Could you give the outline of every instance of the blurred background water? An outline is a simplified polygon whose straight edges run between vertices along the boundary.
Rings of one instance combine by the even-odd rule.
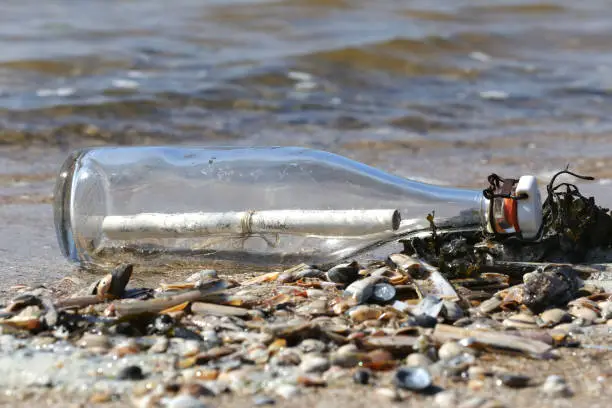
[[[0,18],[0,143],[7,146],[47,146],[67,150],[75,146],[97,144],[192,143],[205,144],[296,144],[328,149],[411,176],[456,184],[472,184],[492,170],[509,176],[521,171],[549,172],[568,163],[585,171],[608,173],[607,135],[611,127],[612,87],[612,9],[606,1],[444,0],[399,1],[333,0],[178,0],[171,3],[157,0],[95,1],[82,2],[62,1],[3,0]]]
[[[485,177],[492,172],[513,178],[531,172],[544,180],[568,163],[577,171],[599,177],[594,191],[605,189],[612,177],[609,133],[612,127],[612,8],[608,1],[464,0],[188,0],[62,1],[2,0],[0,16],[0,217],[4,217],[3,226],[17,232],[27,219],[22,204],[40,205],[40,211],[48,212],[55,171],[70,149],[87,145],[184,143],[218,145],[301,145],[331,150],[414,179],[461,186],[483,186]]]

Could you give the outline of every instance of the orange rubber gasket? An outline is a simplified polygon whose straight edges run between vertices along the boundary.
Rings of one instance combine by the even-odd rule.
[[[517,200],[510,198],[504,198],[503,208],[505,220],[511,225],[513,226],[516,232],[520,232],[518,221],[517,212]]]

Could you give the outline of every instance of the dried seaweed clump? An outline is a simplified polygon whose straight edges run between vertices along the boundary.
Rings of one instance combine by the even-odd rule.
[[[593,177],[577,175],[566,168],[553,176],[547,187],[548,196],[543,205],[543,223],[544,227],[542,243],[552,249],[557,248],[566,256],[570,262],[579,262],[584,260],[589,250],[597,248],[609,248],[612,244],[612,218],[609,209],[596,205],[594,197],[586,197],[582,195],[576,185],[565,182],[555,184],[558,177],[567,174],[583,180],[593,180]]]

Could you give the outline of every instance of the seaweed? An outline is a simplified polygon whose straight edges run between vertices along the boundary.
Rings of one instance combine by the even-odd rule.
[[[405,253],[418,256],[440,269],[447,277],[455,279],[475,277],[484,270],[495,270],[492,265],[511,262],[524,263],[519,269],[524,271],[533,270],[527,263],[538,262],[562,262],[577,263],[587,260],[589,251],[596,249],[609,249],[612,245],[612,216],[609,209],[597,205],[594,198],[584,196],[576,185],[568,182],[558,182],[560,176],[567,175],[583,180],[594,180],[593,177],[580,175],[572,172],[567,167],[553,175],[546,187],[547,196],[542,205],[543,220],[541,233],[539,239],[532,241],[523,240],[519,234],[510,234],[506,236],[499,234],[491,234],[479,228],[473,230],[460,232],[439,228],[434,221],[435,213],[428,214],[426,218],[430,226],[431,234],[402,240]],[[498,176],[490,175],[488,180],[505,180]]]

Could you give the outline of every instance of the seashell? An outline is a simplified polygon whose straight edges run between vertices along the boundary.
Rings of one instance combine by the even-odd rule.
[[[526,329],[537,328],[536,317],[528,314],[521,313],[512,316],[504,320],[502,323],[504,327],[518,329]]]
[[[423,315],[430,316],[436,318],[441,312],[444,305],[443,301],[439,297],[428,295],[421,300],[413,312],[414,315]]]
[[[598,313],[590,308],[582,306],[578,306],[574,305],[569,307],[569,313],[574,317],[582,319],[586,325],[592,324],[593,321],[597,319]]]
[[[566,311],[558,308],[549,309],[541,313],[536,321],[539,327],[546,328],[553,327],[561,323],[570,322],[572,319],[570,314]]]
[[[432,378],[428,370],[422,367],[402,367],[397,370],[394,376],[393,382],[397,387],[414,391],[421,391],[431,386],[432,384]]]
[[[353,299],[359,304],[364,303],[369,300],[373,292],[374,285],[375,285],[382,279],[377,277],[368,277],[361,279],[354,282],[347,287],[344,292]]]
[[[502,299],[496,296],[494,296],[480,303],[480,305],[478,306],[478,310],[483,313],[486,314],[492,313],[500,308],[503,302]]]
[[[356,261],[352,261],[354,262],[348,263],[340,264],[333,267],[327,271],[326,275],[328,280],[332,282],[344,284],[348,285],[352,283],[359,278],[359,265]]]
[[[330,366],[329,360],[322,356],[314,354],[306,355],[302,358],[302,360],[300,364],[300,368],[303,372],[307,373],[316,372],[323,372],[327,370]]]

